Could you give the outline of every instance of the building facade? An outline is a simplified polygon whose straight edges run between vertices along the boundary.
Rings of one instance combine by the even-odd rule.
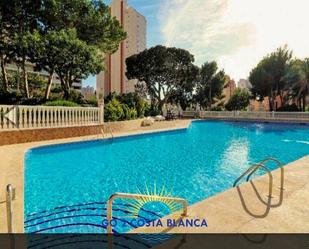
[[[135,91],[136,80],[128,80],[125,75],[126,69],[125,59],[132,55],[140,53],[146,49],[146,29],[147,25],[146,18],[134,9],[128,5],[127,0],[112,0],[110,7],[111,15],[116,17],[127,34],[127,38],[119,44],[119,49],[113,54],[106,56],[105,65],[105,71],[104,71],[97,75],[96,89],[97,95],[99,99],[114,92],[118,94],[133,92]]]
[[[92,87],[88,86],[86,87],[82,87],[81,90],[81,94],[82,94],[84,98],[88,99],[94,96],[95,96],[95,89]]]
[[[249,80],[244,79],[240,79],[238,82],[237,87],[241,89],[245,89],[249,90],[253,87],[252,86]]]
[[[229,76],[226,80],[227,83],[226,84],[224,89],[223,90],[224,99],[224,103],[227,103],[233,94],[235,93],[236,85],[235,81],[232,79],[230,79]]]
[[[26,62],[26,67],[28,76],[29,75],[37,75],[41,77],[45,80],[47,81],[49,77],[49,73],[43,70],[37,71],[33,68],[35,68],[33,63],[27,62]],[[10,63],[6,65],[6,69],[8,72],[12,72],[21,73],[21,69],[17,65],[13,63]],[[60,86],[61,84],[61,82],[59,76],[55,73],[53,77],[53,86]],[[80,81],[76,81],[72,83],[72,88],[80,91],[82,87],[82,82]]]

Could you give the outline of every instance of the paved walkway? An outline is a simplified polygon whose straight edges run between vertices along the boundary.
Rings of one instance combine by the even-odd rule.
[[[281,171],[278,169],[272,172],[274,178],[273,193],[273,197],[268,199],[268,191],[269,183],[268,174],[254,179],[250,182],[243,184],[238,187],[230,189],[220,194],[216,195],[189,207],[187,219],[206,219],[208,227],[202,227],[186,228],[182,227],[170,228],[158,228],[150,227],[140,228],[131,232],[144,233],[157,233],[161,232],[174,233],[309,233],[309,156],[308,156],[289,164],[284,167],[284,189],[281,191]],[[179,219],[180,214],[174,214],[163,219],[162,223],[167,224],[166,219]]]

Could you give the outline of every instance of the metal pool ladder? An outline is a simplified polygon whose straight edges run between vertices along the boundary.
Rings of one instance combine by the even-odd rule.
[[[108,129],[111,136],[112,140],[114,140],[114,137],[112,129],[110,126],[107,126]],[[103,129],[101,129],[101,133],[103,137],[104,139],[105,137],[105,133]]]
[[[168,197],[152,195],[135,194],[123,193],[116,193],[112,195],[111,195],[107,203],[107,232],[108,234],[112,234],[112,228],[111,224],[112,218],[112,209],[113,201],[116,199],[134,199],[136,200],[141,199],[145,199],[151,197],[158,198],[158,201],[163,200],[170,201],[182,204],[183,206],[183,211],[182,216],[186,218],[188,211],[188,203],[186,199],[173,197]]]
[[[284,183],[284,173],[283,164],[278,160],[274,158],[270,157],[269,157],[260,162],[256,164],[255,164],[249,168],[234,181],[233,187],[235,187],[243,177],[247,176],[246,181],[248,182],[253,174],[258,170],[261,168],[265,170],[268,173],[269,177],[269,195],[270,199],[272,197],[273,181],[273,177],[271,171],[265,164],[266,163],[270,161],[276,162],[279,167],[280,167],[281,173],[281,189],[283,189]]]

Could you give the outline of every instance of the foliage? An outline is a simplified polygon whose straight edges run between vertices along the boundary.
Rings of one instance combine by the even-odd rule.
[[[112,17],[108,6],[103,3],[103,1],[75,0],[45,0],[40,15],[45,27],[45,29],[58,31],[66,29],[75,29],[77,34],[77,38],[92,46],[96,46],[102,53],[112,53],[118,51],[119,43],[126,38],[126,34],[122,29],[120,24],[115,17]]]
[[[287,69],[292,58],[292,52],[285,47],[279,47],[276,51],[265,57],[258,64],[250,73],[249,79],[252,85],[252,89],[251,90],[254,97],[268,97],[269,99],[270,111],[274,110],[275,107],[274,104],[276,96],[280,96],[281,101],[284,105],[284,96],[286,81],[284,80]]]
[[[104,120],[107,121],[118,121],[123,119],[124,115],[123,107],[121,103],[115,98],[114,98],[106,104],[104,110]]]
[[[55,100],[53,101],[49,101],[44,104],[46,106],[59,106],[72,107],[76,107],[80,106],[76,103],[71,101],[65,100]]]
[[[126,105],[130,108],[136,110],[136,117],[140,117],[138,118],[144,117],[144,115],[147,103],[145,100],[140,97],[139,96],[138,94],[134,93],[127,93],[129,94],[124,94],[119,96],[119,98],[120,102]]]
[[[292,104],[292,105],[281,106],[277,111],[282,112],[298,112],[300,111],[296,104]]]
[[[147,102],[136,93],[131,93],[119,95],[113,93],[105,97],[105,105],[107,104],[114,99],[116,99],[122,106],[124,113],[124,117],[122,117],[124,120],[127,119],[141,118],[144,117],[147,106]]]
[[[125,104],[121,104],[121,106],[123,110],[123,117],[121,117],[121,120],[132,120],[137,118],[138,117],[137,114],[137,110],[133,108],[131,108],[127,105]]]
[[[247,107],[249,105],[251,96],[249,92],[245,89],[236,88],[235,92],[231,97],[225,107],[226,107],[226,109],[230,111],[237,110],[245,110]]]
[[[212,105],[215,101],[215,98],[220,99],[222,98],[222,92],[225,85],[226,79],[225,74],[223,70],[218,71],[218,67],[217,62],[213,61],[211,62],[206,62],[206,63],[202,65],[202,67],[200,71],[200,80],[197,85],[197,92],[195,98],[197,103],[202,107],[208,107],[210,110]]]
[[[158,105],[154,104],[149,104],[151,105],[147,105],[145,111],[145,115],[146,117],[150,116],[154,116],[153,117],[158,115],[161,114],[161,110],[159,110]]]
[[[98,101],[96,97],[97,96],[92,96],[88,99],[84,99],[84,106],[87,105],[85,106],[90,106],[97,107],[98,105]]]
[[[75,30],[63,30],[56,33],[53,33],[51,37],[54,44],[55,50],[55,54],[54,58],[55,64],[55,71],[60,78],[61,84],[64,94],[64,98],[67,99],[70,97],[70,89],[72,88],[73,82],[79,81],[85,78],[91,74],[97,74],[103,69],[102,67],[103,63],[102,58],[97,56],[97,51],[95,47],[87,45],[86,43],[78,39],[77,35]]]
[[[187,51],[182,49],[165,47],[163,46],[157,46],[146,50],[136,55],[134,55],[126,59],[127,69],[126,75],[128,79],[136,79],[142,84],[146,85],[148,95],[158,104],[159,110],[162,110],[163,105],[171,98],[174,96],[184,96],[187,92],[192,93],[193,89],[193,82],[197,76],[198,69],[193,63],[195,58]],[[174,99],[178,101],[175,97]]]
[[[120,42],[125,39],[126,35],[117,19],[112,17],[108,7],[102,1],[80,0],[4,0],[0,2],[0,55],[2,83],[2,90],[7,91],[10,86],[14,86],[14,84],[9,84],[9,78],[6,69],[7,62],[13,62],[21,68],[22,72],[20,76],[24,95],[28,98],[31,97],[28,81],[27,63],[34,63],[35,67],[39,70],[43,69],[48,72],[50,76],[47,85],[46,82],[45,98],[48,99],[52,83],[52,75],[56,72],[60,78],[65,99],[69,99],[70,90],[73,81],[78,81],[86,77],[90,74],[96,74],[103,69],[103,60],[105,54],[115,52],[118,48]]]
[[[305,112],[306,105],[307,105],[306,101],[307,97],[309,94],[309,58],[305,58],[304,60],[294,59],[296,60],[291,61],[286,71],[286,73],[284,79],[287,83],[286,88],[289,94],[288,98],[289,97],[297,100],[298,104],[298,108]]]
[[[9,91],[1,89],[0,90],[0,104],[12,105],[13,104],[19,103],[22,99],[22,95],[16,91],[9,90]]]

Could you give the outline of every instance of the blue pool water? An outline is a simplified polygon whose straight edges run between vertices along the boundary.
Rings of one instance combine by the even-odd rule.
[[[37,148],[31,150],[26,154],[25,163],[25,232],[45,232],[49,233],[78,232],[106,232],[102,221],[105,217],[106,202],[109,196],[115,192],[142,193],[164,190],[165,194],[185,198],[192,204],[232,187],[234,180],[246,169],[251,165],[262,160],[267,157],[275,157],[285,164],[309,154],[309,126],[301,125],[240,122],[196,121],[187,129],[182,130],[119,138],[112,140],[100,140]],[[115,205],[114,215],[117,219],[127,221],[129,203],[120,202]],[[160,214],[160,210],[151,210],[148,206],[138,212],[141,217],[150,217],[154,219],[164,215]],[[126,228],[114,228],[118,232],[124,232],[135,227],[129,224]],[[273,170],[276,165],[268,164]]]

